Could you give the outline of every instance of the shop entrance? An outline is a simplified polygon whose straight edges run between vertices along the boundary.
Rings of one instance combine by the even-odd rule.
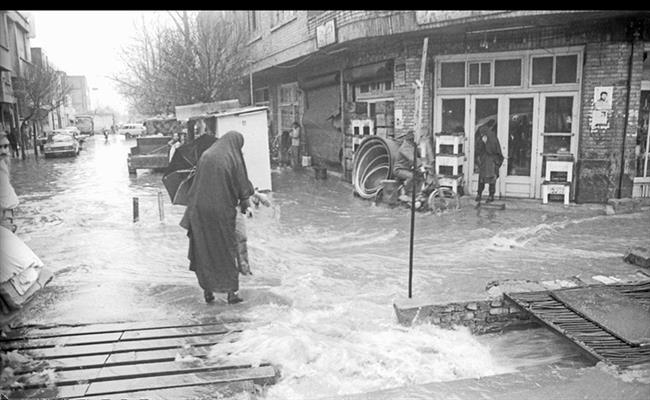
[[[497,196],[521,197],[531,198],[536,196],[535,190],[537,182],[535,170],[537,165],[536,161],[537,145],[537,131],[536,127],[538,95],[512,95],[490,96],[469,96],[471,101],[469,131],[471,135],[466,138],[469,142],[468,173],[468,180],[471,193],[475,193],[478,185],[478,156],[476,152],[476,141],[480,139],[477,132],[482,128],[495,130],[500,143],[504,161],[499,171],[499,178],[497,182]]]
[[[475,194],[478,186],[478,158],[475,150],[478,130],[484,126],[494,130],[499,140],[504,160],[499,172],[496,195],[502,197],[539,198],[541,194],[541,185],[544,179],[545,157],[568,152],[576,155],[577,147],[577,126],[574,122],[578,111],[577,93],[538,93],[522,94],[442,96],[440,100],[439,118],[440,124],[438,131],[465,132],[466,147],[465,176],[466,188],[470,194]]]

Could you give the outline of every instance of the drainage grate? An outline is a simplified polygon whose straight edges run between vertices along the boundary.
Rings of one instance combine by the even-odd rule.
[[[570,309],[563,303],[552,297],[550,290],[537,292],[517,293],[504,294],[504,296],[517,304],[523,309],[531,313],[533,318],[567,339],[577,346],[586,355],[595,361],[602,361],[623,367],[650,362],[650,346],[632,346],[590,320],[583,317]],[[650,305],[650,282],[644,282],[639,284],[611,285],[593,285],[592,288],[605,287],[615,289],[621,294],[633,299],[644,305]]]

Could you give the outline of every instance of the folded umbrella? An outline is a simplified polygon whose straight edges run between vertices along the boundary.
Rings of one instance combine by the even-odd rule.
[[[214,143],[217,139],[211,135],[204,134],[200,136],[192,142],[181,145],[176,150],[162,178],[163,183],[172,201],[172,204],[183,205],[187,205],[188,193],[193,179],[195,167],[202,153]]]

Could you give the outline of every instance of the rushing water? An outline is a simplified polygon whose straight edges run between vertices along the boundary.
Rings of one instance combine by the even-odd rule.
[[[99,322],[230,316],[248,320],[246,328],[238,341],[213,347],[212,358],[237,357],[251,363],[269,361],[281,367],[282,379],[267,392],[268,399],[310,398],[373,391],[406,385],[492,375],[532,366],[554,363],[565,366],[586,366],[571,347],[543,328],[475,338],[466,329],[446,330],[428,325],[405,328],[396,323],[392,302],[407,295],[410,211],[380,207],[352,196],[351,186],[331,176],[328,180],[316,180],[311,169],[298,173],[287,170],[273,171],[272,207],[258,209],[247,223],[252,274],[239,280],[244,303],[229,307],[219,300],[214,305],[205,305],[193,273],[188,270],[186,232],[178,226],[184,207],[171,205],[161,182],[161,173],[139,170],[137,176],[128,176],[125,158],[134,142],[113,135],[108,141],[96,136],[88,140],[78,158],[13,160],[12,180],[22,203],[16,213],[20,236],[56,275],[53,281],[22,313],[23,322],[53,323],[72,322]],[[650,234],[649,212],[604,217],[601,206],[542,206],[534,201],[511,201],[506,211],[476,210],[467,201],[461,211],[440,216],[416,214],[413,295],[441,302],[484,297],[487,282],[502,279],[545,279],[634,273],[635,269],[620,259],[626,246],[647,245]],[[139,197],[140,221],[132,222],[132,197]],[[160,221],[157,197],[159,190],[164,192],[164,219]]]

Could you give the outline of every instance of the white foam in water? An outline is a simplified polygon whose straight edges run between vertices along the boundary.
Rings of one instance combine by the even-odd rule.
[[[267,322],[245,330],[237,342],[214,345],[209,356],[215,360],[258,364],[266,361],[280,366],[282,379],[270,388],[267,399],[300,399],[375,391],[392,387],[489,375],[507,371],[493,362],[488,348],[478,343],[466,329],[454,331],[444,330],[431,325],[424,325],[408,328],[397,325],[385,312],[385,308],[366,302],[352,302],[314,310],[301,310],[296,308],[271,305],[257,309],[247,317],[257,321],[264,318]]]

